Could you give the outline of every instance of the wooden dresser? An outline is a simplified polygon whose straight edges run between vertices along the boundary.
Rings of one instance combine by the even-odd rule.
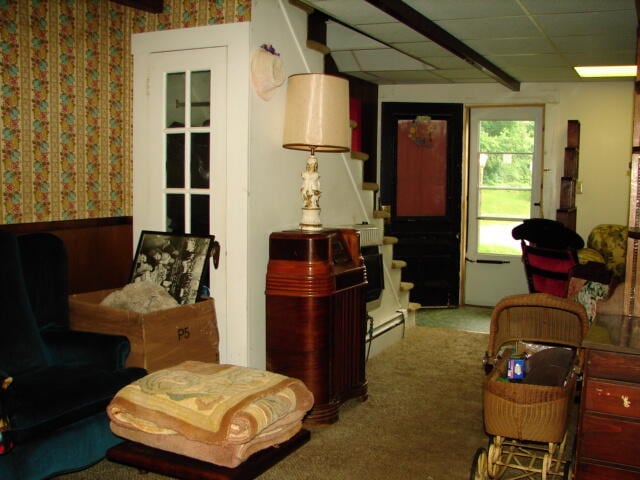
[[[576,462],[576,480],[640,480],[640,317],[598,316],[583,344],[586,350],[586,358],[577,439]]]

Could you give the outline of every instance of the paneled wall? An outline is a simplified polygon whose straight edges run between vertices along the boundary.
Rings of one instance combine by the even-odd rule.
[[[132,217],[110,217],[112,218],[13,224],[0,225],[0,229],[11,231],[18,235],[23,234],[46,232],[53,233],[62,239],[67,249],[69,293],[80,293],[111,288],[122,288],[128,281],[131,269],[133,254]]]
[[[132,155],[132,76],[131,35],[135,33],[250,20],[251,0],[164,0],[164,13],[152,14],[104,0],[4,0],[0,5],[0,111],[1,118],[0,153],[0,224],[58,221],[131,215]]]

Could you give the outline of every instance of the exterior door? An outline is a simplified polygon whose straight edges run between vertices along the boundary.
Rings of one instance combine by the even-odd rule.
[[[542,176],[542,139],[544,110],[542,106],[521,107],[471,107],[469,117],[469,180],[468,237],[466,255],[464,302],[472,305],[493,306],[503,297],[512,294],[529,292],[521,258],[520,243],[512,238],[511,230],[525,219],[541,216]]]
[[[402,280],[415,284],[410,296],[412,300],[426,306],[457,306],[459,302],[460,280],[460,238],[463,120],[463,106],[459,104],[400,103],[382,102],[380,204],[389,206],[391,217],[385,228],[386,235],[396,237],[399,241],[394,247],[394,258],[406,261],[408,266],[403,269]]]

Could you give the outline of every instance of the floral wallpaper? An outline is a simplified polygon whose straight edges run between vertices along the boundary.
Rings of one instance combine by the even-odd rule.
[[[0,223],[20,223],[132,215],[132,75],[131,34],[136,33],[250,20],[251,0],[164,0],[164,11],[157,15],[103,0],[0,0]]]

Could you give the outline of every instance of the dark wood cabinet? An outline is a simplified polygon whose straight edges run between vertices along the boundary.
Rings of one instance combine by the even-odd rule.
[[[640,479],[640,397],[640,355],[631,353],[587,349],[585,370],[578,430],[576,480],[603,480],[612,479],[621,480]]]
[[[366,272],[360,251],[358,231],[350,229],[326,229],[317,232],[289,231],[271,233],[269,247],[269,259],[266,282],[266,328],[267,366],[268,370],[301,379],[314,394],[315,405],[304,420],[308,423],[332,423],[338,420],[340,405],[350,398],[366,399],[367,390],[365,363],[366,305]]]

